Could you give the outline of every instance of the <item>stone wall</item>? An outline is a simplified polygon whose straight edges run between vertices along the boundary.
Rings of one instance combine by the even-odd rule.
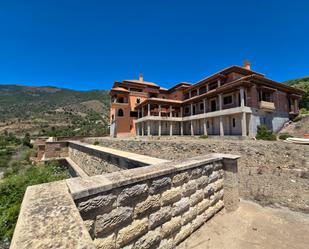
[[[79,211],[97,248],[173,248],[181,242],[218,212],[225,206],[230,210],[234,210],[238,206],[237,171],[236,157],[224,159],[218,154],[205,157],[194,158],[183,162],[172,162],[156,166],[154,165],[128,171],[117,172],[99,176],[103,184],[99,188],[94,187],[101,181],[96,177],[96,185],[85,188],[86,183],[71,179],[69,185]],[[126,177],[124,184],[119,184],[124,173]],[[130,174],[131,179],[127,180]]]
[[[75,163],[89,176],[99,175],[105,173],[109,173],[127,169],[140,167],[156,163],[165,162],[168,160],[164,160],[150,157],[122,151],[84,143],[79,142],[75,141],[70,141],[68,144],[68,157]]]
[[[118,171],[123,169],[123,168],[106,160],[106,157],[103,155],[86,147],[81,146],[76,144],[70,143],[68,151],[69,151],[69,158],[74,162],[89,176],[97,175],[105,173],[113,172]]]
[[[60,142],[46,141],[45,148],[45,159],[53,158],[66,157],[68,152],[67,142],[65,141]]]

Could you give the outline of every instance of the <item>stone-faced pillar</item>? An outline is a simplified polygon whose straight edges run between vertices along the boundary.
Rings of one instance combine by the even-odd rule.
[[[246,113],[244,112],[242,112],[241,122],[242,136],[247,136],[247,128]]]
[[[161,136],[161,121],[159,121],[158,134],[158,136]]]
[[[159,105],[159,117],[161,117],[161,105]]]
[[[170,136],[174,135],[173,134],[173,124],[170,120]]]
[[[225,208],[228,211],[235,211],[239,206],[239,200],[238,179],[238,173],[237,158],[233,159],[229,158],[225,158],[223,159],[224,179],[224,195],[223,199]]]
[[[219,117],[219,121],[220,125],[219,123],[220,127],[220,136],[224,136],[224,127],[223,120],[223,116],[221,116]]]
[[[151,135],[150,132],[150,127],[151,129],[150,125],[150,121],[147,121],[147,135],[150,136]]]
[[[180,123],[181,127],[180,125],[181,133],[180,131],[182,137],[184,134],[184,125],[182,120]]]
[[[150,116],[150,104],[148,104],[148,109],[147,116]]]
[[[194,136],[194,132],[193,121],[190,121],[191,132],[191,136]]]
[[[242,86],[240,89],[240,99],[241,107],[244,107],[245,105],[244,93],[244,89]]]
[[[207,123],[206,119],[203,119],[203,125],[204,131],[204,135],[208,135],[207,132],[207,126],[206,121]]]

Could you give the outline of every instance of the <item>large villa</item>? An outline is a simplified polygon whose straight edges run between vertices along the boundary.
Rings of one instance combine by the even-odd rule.
[[[250,70],[250,64],[247,60],[242,67],[232,66],[220,71],[193,84],[181,82],[169,89],[163,88],[154,83],[145,81],[141,74],[138,80],[125,80],[121,82],[115,82],[110,92],[111,98],[111,105],[110,116],[112,136],[122,136],[135,135],[139,136],[190,135],[244,136],[255,137],[258,125],[264,124],[270,129],[276,132],[290,119],[299,113],[299,100],[303,92],[299,90],[266,78],[263,74]]]

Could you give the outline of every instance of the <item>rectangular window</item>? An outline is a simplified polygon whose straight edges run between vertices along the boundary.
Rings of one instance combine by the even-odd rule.
[[[138,117],[138,112],[136,111],[130,111],[130,117]]]
[[[202,103],[200,103],[200,110],[204,110],[204,104]]]
[[[233,127],[236,127],[236,122],[235,118],[232,119]]]
[[[230,96],[225,96],[223,99],[223,103],[224,105],[228,105],[233,103],[233,99],[232,95],[228,95]]]
[[[189,113],[189,108],[187,106],[185,109],[185,113]]]

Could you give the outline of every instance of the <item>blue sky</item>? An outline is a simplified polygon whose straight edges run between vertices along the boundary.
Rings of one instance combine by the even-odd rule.
[[[115,80],[119,80],[137,78],[140,71],[144,74],[144,79],[158,83],[165,87],[169,87],[181,81],[185,81],[193,83],[206,76],[231,65],[242,65],[243,60],[248,59],[252,62],[252,69],[264,73],[268,77],[281,82],[290,79],[309,75],[309,1],[263,1],[248,1],[168,0],[132,0],[128,1],[80,0],[69,1],[63,0],[15,1],[0,1],[0,84],[52,85],[62,87],[85,90],[90,89],[109,89]]]

